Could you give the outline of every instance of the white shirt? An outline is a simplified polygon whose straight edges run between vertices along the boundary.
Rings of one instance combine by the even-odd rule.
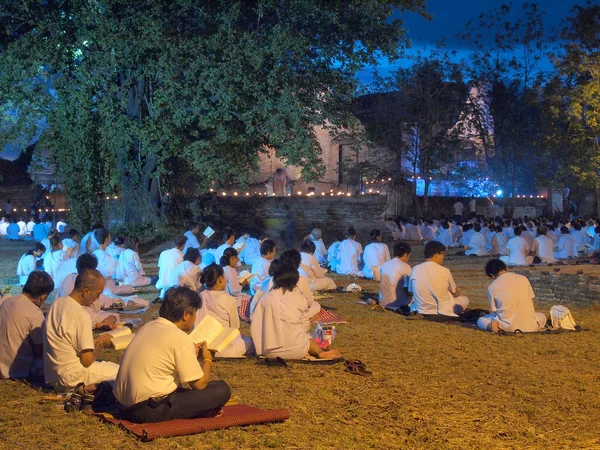
[[[80,246],[80,254],[87,253],[93,253],[99,246],[99,245],[94,236],[94,232],[90,231],[81,239]]]
[[[411,272],[409,280],[410,291],[413,293],[413,303],[410,309],[426,315],[434,315],[438,314],[457,317],[454,311],[455,302],[452,293],[456,291],[456,285],[451,274],[450,270],[432,261],[427,261],[414,267]]]
[[[327,252],[326,248],[322,239],[314,240],[316,239],[311,239],[311,240],[315,245],[316,249],[315,250],[314,255],[319,263],[320,264],[326,264],[327,262]]]
[[[428,224],[427,224],[422,227],[421,232],[423,239],[428,240],[433,240],[435,236],[435,232],[434,227]]]
[[[225,291],[218,291],[206,290],[201,293],[202,300],[206,307],[208,314],[217,319],[222,326],[232,328],[239,329],[240,323],[236,299]]]
[[[541,235],[537,237],[536,236],[534,244],[537,254],[543,261],[550,262],[554,262],[555,259],[553,249],[553,244],[551,239],[544,235]]]
[[[7,233],[7,229],[9,225],[9,222],[4,221],[4,218],[1,222],[0,220],[0,235],[6,235]]]
[[[195,346],[188,334],[178,328],[168,320],[160,317],[143,326],[136,334],[124,353],[116,379],[114,393],[119,403],[125,407],[129,407],[153,397],[158,397],[172,393],[183,383],[190,383],[202,378],[204,374],[196,356]]]
[[[233,243],[231,246],[227,243],[225,243],[221,245],[215,250],[215,262],[220,265],[220,260],[223,255],[225,250],[228,248],[233,247]]]
[[[520,236],[515,236],[507,242],[506,247],[508,255],[508,264],[513,265],[527,265],[527,258],[530,248],[525,240]]]
[[[255,293],[256,288],[260,286],[269,276],[268,272],[272,261],[266,259],[261,256],[253,265],[251,270],[251,274],[258,274],[250,280],[252,294],[256,294]]]
[[[578,256],[574,240],[571,235],[567,234],[561,234],[557,244],[557,249],[556,258],[561,259],[565,259],[571,257],[576,257]]]
[[[44,370],[46,382],[55,386],[73,387],[85,376],[86,368],[81,364],[80,355],[85,350],[94,350],[94,342],[92,332],[92,322],[90,316],[79,303],[69,296],[59,298],[53,302],[49,310],[43,334],[44,356]]]
[[[453,242],[453,238],[450,229],[439,228],[437,231],[436,235],[435,240],[445,245],[445,246],[449,246],[454,243]]]
[[[490,304],[490,311],[496,313],[501,329],[505,331],[512,332],[518,329],[524,332],[537,332],[539,328],[533,304],[533,299],[535,295],[529,281],[525,276],[509,272],[502,274],[491,283],[488,288],[488,296]]]
[[[374,278],[373,267],[381,267],[383,264],[391,259],[388,246],[384,243],[378,242],[373,242],[365,246],[363,257],[364,263],[363,272],[365,277],[370,279]]]
[[[405,239],[409,241],[422,241],[423,237],[419,228],[419,227],[412,224],[407,224],[406,227]]]
[[[26,227],[28,234],[31,234],[33,231],[34,225],[35,227],[35,222],[33,221],[29,221]]]
[[[496,232],[491,240],[491,249],[490,253],[493,255],[506,255],[506,246],[508,242],[508,238],[501,232]]]
[[[404,288],[408,287],[411,270],[410,266],[399,258],[395,257],[382,265],[380,269],[381,275],[381,279],[379,291],[379,302],[381,306],[385,306],[391,303],[398,301],[398,306],[408,305],[413,298],[405,292]]]
[[[452,206],[454,207],[455,215],[457,216],[461,216],[464,208],[464,205],[462,204],[463,203],[458,201]]]
[[[25,285],[26,282],[30,273],[36,270],[36,262],[37,260],[35,256],[31,254],[23,254],[18,263],[17,270],[17,276],[19,276],[19,281],[22,286]]]
[[[337,272],[339,265],[339,255],[338,250],[340,243],[339,241],[334,241],[329,247],[327,251],[327,258],[330,268],[333,272]]]
[[[24,378],[29,376],[32,362],[34,358],[34,345],[42,345],[42,329],[44,318],[42,311],[24,295],[18,295],[7,299],[0,305],[0,378]]]
[[[16,223],[19,227],[19,233],[17,233],[21,236],[23,236],[27,234],[27,225],[24,221],[20,221]]]
[[[187,237],[187,240],[182,252],[184,255],[188,248],[200,248],[200,244],[195,234],[190,230],[187,230],[183,235]]]
[[[358,264],[363,250],[361,244],[351,239],[346,239],[340,243],[338,249],[339,260],[338,273],[343,274],[357,274],[359,271]]]
[[[261,244],[259,240],[250,236],[245,239],[242,235],[235,243],[246,244],[242,250],[239,254],[240,259],[243,263],[251,266],[255,261],[261,257],[260,250]]]
[[[107,254],[118,260],[120,256],[124,249],[114,244],[114,242],[108,245],[106,249]]]
[[[67,253],[63,250],[56,250],[52,251],[45,262],[45,269],[47,273],[51,276],[53,280],[57,279],[61,266],[63,262],[69,259]]]
[[[140,276],[145,275],[142,264],[137,253],[131,249],[125,249],[119,258],[119,263],[116,272],[116,278],[123,280],[124,285],[133,285],[136,279]]]
[[[199,278],[200,278],[201,271],[199,266],[187,260],[181,262],[174,270],[171,277],[170,286],[186,286],[197,291],[201,285]]]
[[[485,256],[489,254],[486,248],[487,240],[481,232],[474,232],[471,236],[468,245],[469,249],[464,253],[468,256],[472,255],[481,256]]]
[[[63,248],[64,251],[69,252],[69,250],[76,248],[78,246],[77,242],[70,238],[66,238],[62,240]],[[79,255],[79,251],[71,254],[71,258],[77,258]]]
[[[223,268],[227,283],[226,289],[228,293],[232,296],[239,296],[242,292],[242,287],[238,279],[238,273],[236,269],[229,266],[223,266]]]
[[[533,234],[531,231],[527,230],[528,231],[523,231],[521,234],[521,238],[525,240],[529,249],[533,248],[533,240],[535,239]]]
[[[325,274],[325,270],[321,268],[315,256],[305,252],[301,252],[301,262],[299,270],[299,273],[310,279],[323,278]]]
[[[113,278],[115,274],[118,264],[118,260],[109,255],[107,251],[99,248],[92,253],[96,257],[98,261],[97,270],[106,278]]]
[[[156,284],[156,289],[161,289],[170,286],[171,276],[176,267],[183,261],[183,253],[177,248],[171,248],[161,252],[158,262],[159,271],[158,280]]]

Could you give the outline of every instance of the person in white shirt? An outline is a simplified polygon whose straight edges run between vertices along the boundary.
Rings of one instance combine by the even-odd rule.
[[[500,225],[496,226],[495,232],[491,239],[490,244],[491,249],[490,251],[490,255],[497,256],[501,256],[506,254],[506,247],[508,242],[508,238],[506,236],[503,232],[503,229]]]
[[[311,283],[314,283],[315,290],[335,290],[337,287],[333,279],[325,276],[327,270],[320,267],[319,263],[315,255],[316,247],[313,240],[307,239],[302,242],[300,251],[301,258],[300,269],[299,267],[300,273],[309,279]]]
[[[412,302],[412,297],[408,291],[411,268],[408,263],[411,251],[410,246],[404,242],[397,242],[394,247],[394,258],[388,261],[381,266],[381,280],[379,290],[379,304],[383,307],[399,308],[404,313],[409,313],[409,306]]]
[[[94,238],[100,245],[92,254],[97,258],[97,269],[105,278],[106,284],[104,293],[107,295],[131,295],[134,291],[132,285],[124,285],[120,286],[116,283],[115,279],[117,268],[119,264],[118,260],[111,255],[107,250],[110,243],[110,235],[107,229],[103,228],[94,230]]]
[[[457,317],[469,306],[469,299],[460,292],[454,281],[450,270],[442,266],[445,257],[446,247],[437,241],[431,241],[425,245],[424,254],[427,261],[412,268],[409,280],[409,290],[413,295],[413,302],[411,306],[411,312],[416,312],[425,315],[440,315],[452,317]]]
[[[0,306],[0,379],[17,378],[25,378],[36,379],[43,378],[43,368],[42,357],[43,353],[42,336],[42,330],[44,322],[44,316],[40,308],[54,288],[54,284],[50,276],[45,271],[35,271],[30,273],[21,294],[6,299]]]
[[[17,276],[19,276],[19,282],[23,287],[26,283],[30,274],[37,270],[37,263],[38,259],[44,254],[46,250],[44,245],[40,243],[35,243],[33,249],[24,254],[20,259],[17,266]]]
[[[553,249],[553,244],[551,239],[547,237],[547,229],[544,225],[537,227],[537,236],[534,241],[534,245],[532,250],[538,258],[547,263],[554,263],[555,259]]]
[[[161,252],[159,257],[158,264],[159,271],[158,280],[155,286],[157,290],[160,290],[159,298],[163,299],[166,289],[170,286],[171,276],[176,267],[183,261],[183,257],[184,255],[182,251],[188,238],[183,235],[179,235],[173,240],[174,247]]]
[[[365,246],[363,256],[364,264],[363,273],[366,278],[378,281],[380,280],[380,268],[383,264],[391,259],[389,249],[386,244],[381,242],[382,238],[380,230],[374,228],[370,233],[371,243]]]
[[[461,244],[466,247],[470,246],[469,245],[471,236],[475,233],[472,223],[465,223],[463,227],[463,235],[461,240]]]
[[[576,245],[574,240],[570,233],[569,229],[565,226],[560,227],[561,234],[557,243],[557,251],[553,253],[556,259],[562,259],[577,258],[578,256]]]
[[[592,244],[589,250],[589,255],[593,255],[599,251],[600,251],[600,226],[596,226],[594,230],[594,236],[592,242]]]
[[[197,236],[199,232],[199,225],[195,222],[191,222],[188,227],[188,230],[183,235],[188,238],[182,251],[184,255],[188,248],[192,248],[201,249],[202,247],[198,240]]]
[[[9,221],[4,217],[3,216],[0,220],[0,236],[4,236],[7,235],[7,229],[9,225]]]
[[[548,223],[546,226],[548,230],[546,235],[552,240],[553,246],[556,246],[558,241],[559,237],[556,232],[553,224]]]
[[[79,245],[78,241],[79,237],[79,233],[76,229],[72,228],[69,232],[69,237],[62,240],[63,246],[63,250],[68,253],[69,258],[77,258],[79,255]]]
[[[528,265],[533,263],[533,256],[530,255],[530,248],[525,240],[521,237],[522,229],[520,226],[516,226],[514,230],[515,237],[509,240],[506,245],[506,256],[501,256],[500,260],[509,265]]]
[[[57,234],[50,238],[51,252],[45,254],[47,255],[44,261],[44,270],[49,273],[51,277],[55,280],[58,275],[61,266],[63,262],[69,259],[67,254],[62,248],[62,242]]]
[[[146,276],[137,251],[139,243],[139,239],[136,237],[127,237],[124,244],[125,249],[119,257],[119,263],[117,267],[115,275],[118,280],[122,280],[123,284],[135,287],[146,286],[152,284],[152,279]]]
[[[317,260],[319,264],[325,266],[328,262],[328,253],[326,248],[322,239],[322,231],[318,228],[313,228],[310,234],[310,238],[315,245],[315,250],[314,255]]]
[[[469,213],[470,217],[474,217],[476,214],[476,200],[474,196],[471,196],[471,199],[470,199],[468,204],[469,208]]]
[[[212,416],[217,415],[232,395],[229,387],[224,381],[210,381],[213,362],[211,353],[208,349],[206,343],[194,344],[188,334],[193,329],[197,312],[203,305],[198,293],[186,287],[178,287],[167,290],[159,312],[160,317],[142,327],[136,334],[124,353],[116,380],[114,394],[121,407],[121,412],[124,418],[135,423],[147,423]],[[202,357],[202,362],[198,363],[198,357]]]
[[[488,287],[488,295],[491,313],[478,319],[477,324],[479,328],[496,333],[500,330],[507,332],[514,332],[518,330],[522,332],[535,332],[544,328],[546,321],[544,313],[535,313],[533,301],[535,295],[529,281],[525,276],[508,272],[507,266],[500,259],[492,259],[486,265],[485,270],[487,275],[494,280]]]
[[[199,250],[195,248],[188,248],[181,263],[176,267],[171,276],[170,287],[184,286],[194,290],[200,293],[201,284],[200,280],[201,270],[199,266],[202,260]]]
[[[438,229],[435,238],[435,240],[439,242],[448,247],[452,246],[454,244],[454,240],[451,232],[449,222],[444,221]]]
[[[329,267],[332,272],[337,273],[340,261],[339,260],[339,253],[338,251],[340,243],[343,241],[343,237],[341,234],[337,234],[335,239],[333,243],[331,244],[327,250],[327,259]]]
[[[487,240],[481,232],[481,226],[479,223],[475,223],[473,227],[474,232],[470,237],[465,255],[470,256],[485,256],[489,255],[489,254],[486,248]]]
[[[533,242],[535,238],[534,234],[531,228],[528,228],[534,226],[532,222],[528,222],[526,226],[521,226],[522,233],[521,234],[521,238],[522,238],[526,241],[529,248],[533,250]]]
[[[105,227],[101,224],[97,224],[93,226],[91,231],[86,234],[81,240],[80,245],[80,254],[86,253],[90,253],[90,254],[100,246],[100,242],[99,244],[94,237],[94,231]]]
[[[355,240],[356,238],[356,232],[353,226],[348,228],[346,235],[346,239],[339,244],[338,250],[339,260],[338,273],[340,274],[360,277],[364,277],[363,272],[359,270],[359,264],[362,260],[363,249],[361,244]]]
[[[27,223],[26,223],[24,218],[22,216],[17,223],[17,224],[19,227],[19,231],[18,233],[21,238],[23,238],[28,234],[27,231]]]
[[[43,334],[45,380],[58,391],[62,391],[74,389],[82,382],[85,386],[96,385],[102,382],[114,383],[119,366],[115,363],[97,361],[99,353],[103,346],[110,342],[110,335],[104,334],[94,339],[92,332],[92,325],[90,315],[84,310],[84,306],[89,306],[97,300],[104,288],[104,277],[96,270],[92,269],[84,272],[78,276],[75,282],[75,288],[69,296],[59,298],[53,302],[48,313]]]
[[[415,241],[422,242],[424,239],[422,235],[421,231],[416,221],[411,222],[413,223],[408,222],[406,226],[405,239],[408,241]]]
[[[261,241],[256,237],[258,237],[254,231],[249,230],[236,240],[236,245],[242,246],[243,244],[243,249],[239,253],[239,258],[242,263],[247,265],[252,266],[256,260],[260,258],[260,249]]]
[[[215,252],[215,262],[218,264],[225,250],[226,249],[234,246],[235,240],[235,231],[230,227],[226,227],[222,230],[221,235],[223,244],[218,247]]]
[[[267,239],[262,242],[260,250],[261,256],[253,265],[251,269],[251,274],[255,274],[257,275],[250,280],[250,287],[252,295],[256,295],[257,291],[261,291],[261,285],[269,276],[269,266],[275,257],[276,251],[276,245],[274,241],[270,239]]]
[[[250,300],[250,295],[242,293],[242,290],[249,286],[249,281],[245,279],[243,283],[239,283],[239,275],[237,269],[237,267],[240,261],[237,250],[232,247],[226,249],[220,261],[220,265],[223,269],[226,282],[226,289],[230,296],[232,296],[236,301],[237,307],[241,307],[241,299]],[[206,271],[206,267],[203,272]]]
[[[435,237],[436,228],[434,225],[434,220],[430,220],[426,223],[424,223],[422,229],[421,227],[421,232],[422,236],[425,241],[433,240]]]
[[[463,226],[461,222],[459,221],[453,221],[453,226],[451,231],[452,231],[453,242],[452,246],[460,246],[462,242],[463,236]]]
[[[115,259],[118,260],[121,254],[124,250],[124,245],[125,239],[120,236],[116,236],[111,243],[107,246],[106,250],[107,254],[111,256]]]
[[[464,206],[462,202],[459,202],[461,201],[457,199],[457,200],[453,205],[455,217],[462,217]]]
[[[294,360],[301,359],[308,355],[320,358],[340,358],[340,353],[336,348],[325,352],[315,340],[308,335],[304,324],[308,307],[306,298],[296,287],[300,276],[298,270],[289,263],[276,259],[273,263],[273,289],[263,294],[254,312],[251,324],[251,331],[257,354],[272,358],[278,357]]]
[[[587,252],[589,245],[587,238],[586,230],[582,228],[581,223],[574,221],[571,224],[570,232],[575,244],[575,249],[578,257],[578,252]]]
[[[212,264],[206,267],[202,274],[201,281],[208,289],[202,291],[201,296],[206,308],[207,313],[216,319],[224,328],[230,328],[239,329],[240,325],[240,321],[238,309],[238,301],[226,291],[227,282],[223,268],[217,264]],[[226,347],[221,351],[216,353],[215,356],[220,357],[237,357],[254,354],[254,345],[250,336],[239,335]],[[196,326],[202,321],[197,318]]]

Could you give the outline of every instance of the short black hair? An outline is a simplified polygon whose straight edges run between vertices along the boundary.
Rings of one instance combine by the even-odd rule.
[[[78,236],[79,234],[78,230],[74,228],[71,228],[69,232],[69,237],[72,238],[75,236]]]
[[[474,231],[476,232],[480,232],[481,230],[481,225],[479,223],[475,223],[473,226]]]
[[[270,239],[265,239],[262,243],[260,247],[260,252],[261,256],[264,256],[276,249],[276,242]]]
[[[215,263],[211,263],[210,265],[206,267],[203,271],[200,279],[201,283],[206,285],[209,288],[213,287],[221,276],[224,276],[224,272],[223,268]]]
[[[515,236],[520,236],[522,232],[522,230],[520,226],[515,226],[514,228],[514,232]]]
[[[174,323],[182,320],[186,312],[191,314],[202,307],[202,301],[200,295],[195,291],[187,287],[179,286],[169,288],[165,293],[163,302],[161,305],[159,312],[159,316]]]
[[[310,239],[306,239],[302,242],[301,246],[300,251],[306,253],[314,253],[316,250],[316,246],[312,240]]]
[[[273,289],[282,289],[284,293],[287,291],[292,291],[296,286],[299,280],[299,271],[287,261],[282,258],[275,266],[273,273]]]
[[[98,244],[102,245],[109,236],[109,231],[105,228],[100,228],[95,230],[94,231],[94,237],[98,243]]]
[[[113,240],[114,245],[118,246],[123,245],[124,245],[125,240],[124,239],[122,236],[115,236]]]
[[[394,246],[394,257],[401,257],[406,254],[410,254],[412,250],[409,244],[405,242],[401,241],[397,242]]]
[[[224,227],[221,233],[222,241],[225,242],[232,236],[235,236],[235,232],[233,228],[229,227]]]
[[[560,229],[562,235],[563,234],[570,234],[569,228],[563,225]]]
[[[190,222],[188,225],[188,230],[190,231],[197,227],[199,227],[199,224],[196,222]]]
[[[376,229],[372,229],[374,230],[371,230],[370,235],[371,240],[374,241],[379,237],[381,236],[381,234],[380,230]]]
[[[200,252],[197,248],[191,247],[189,247],[186,251],[186,252],[183,259],[185,261],[189,261],[193,263],[200,257]]]
[[[124,243],[124,248],[133,250],[137,252],[138,250],[139,240],[137,237],[133,236],[129,236],[125,238]]]
[[[537,228],[537,235],[546,235],[548,230],[546,226],[542,225]]]
[[[58,235],[54,235],[49,239],[51,246],[51,248],[53,251],[58,249],[58,247],[61,242],[61,240],[59,236]]]
[[[485,272],[488,277],[496,277],[501,272],[507,270],[507,266],[502,260],[498,259],[492,259],[487,262],[485,268]]]
[[[187,236],[181,235],[179,235],[175,237],[173,242],[174,242],[175,247],[178,248],[184,247],[188,239]]]
[[[432,257],[437,254],[442,253],[444,253],[447,249],[447,247],[443,244],[437,241],[430,241],[425,245],[424,250],[424,257],[427,259]]]
[[[76,265],[77,273],[81,273],[86,270],[93,269],[97,269],[98,261],[96,256],[92,254],[84,253],[77,258]]]
[[[40,251],[43,253],[45,253],[46,249],[45,245],[40,242],[34,244],[32,252],[35,251]]]
[[[222,267],[230,265],[231,259],[233,257],[238,256],[238,252],[234,247],[229,247],[224,250],[223,254],[220,259],[219,263]]]
[[[280,258],[284,263],[288,263],[289,265],[293,267],[297,270],[299,268],[301,261],[301,256],[299,251],[295,249],[289,249],[282,253]]]
[[[44,295],[49,295],[54,289],[54,282],[51,276],[46,272],[37,270],[30,273],[24,286],[21,292],[35,298],[38,298]]]
[[[346,233],[346,237],[352,238],[350,237],[356,236],[357,233],[356,232],[355,228],[352,226],[351,226],[347,229]]]

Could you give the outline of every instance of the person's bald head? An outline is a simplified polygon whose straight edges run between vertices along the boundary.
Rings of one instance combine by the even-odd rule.
[[[104,289],[105,285],[105,280],[102,274],[97,269],[88,269],[78,275],[75,281],[74,290],[70,297],[78,297],[81,301],[82,306],[89,306],[97,300]]]

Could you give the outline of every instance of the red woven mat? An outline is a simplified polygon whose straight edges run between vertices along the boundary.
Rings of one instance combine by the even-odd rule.
[[[240,317],[241,320],[245,322],[250,323],[249,311],[250,299],[241,298],[240,302],[241,304],[239,313]]]
[[[290,417],[288,409],[264,410],[248,405],[239,404],[239,405],[224,406],[222,415],[218,417],[190,419],[178,419],[164,422],[141,424],[136,424],[128,421],[115,418],[109,414],[97,413],[90,413],[109,423],[120,426],[134,434],[143,441],[150,441],[162,437],[172,437],[202,433],[207,431],[238,426],[284,421]]]
[[[311,318],[311,322],[315,323],[320,322],[324,324],[347,323],[347,321],[341,317],[331,311],[322,308],[316,315]]]

